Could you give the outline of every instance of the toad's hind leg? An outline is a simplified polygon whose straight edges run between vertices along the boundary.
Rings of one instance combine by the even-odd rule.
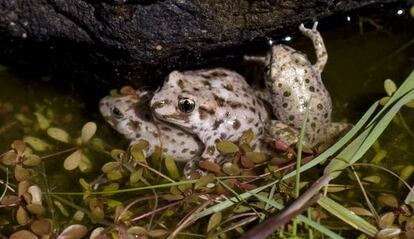
[[[317,61],[314,65],[316,70],[318,70],[320,75],[323,70],[327,62],[328,56],[323,39],[317,29],[318,22],[315,22],[312,28],[313,29],[306,28],[302,23],[299,28],[303,35],[304,35],[311,39],[316,52]]]

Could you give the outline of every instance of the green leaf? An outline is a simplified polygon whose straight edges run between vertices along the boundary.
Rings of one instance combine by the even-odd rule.
[[[42,130],[47,130],[45,129],[49,128],[50,124],[50,120],[46,118],[43,114],[39,112],[35,112],[34,115],[35,115],[38,122],[39,126]]]
[[[27,137],[24,137],[23,141],[30,145],[35,151],[44,151],[52,148],[52,145],[51,145],[47,143],[41,139],[36,137],[29,136],[25,136]]]
[[[51,127],[52,128],[47,129],[47,134],[52,138],[58,141],[65,143],[69,143],[70,137],[68,133],[64,130],[63,129]]]
[[[238,146],[235,144],[229,141],[219,141],[216,146],[219,151],[224,154],[228,154],[238,152],[239,150]]]
[[[82,154],[81,150],[77,150],[74,152],[65,159],[64,164],[64,168],[67,170],[73,170],[77,168],[78,167],[82,157]]]
[[[318,204],[323,208],[340,219],[356,229],[361,231],[372,237],[373,237],[378,233],[378,229],[376,227],[369,223],[365,220],[349,210],[341,205],[332,200],[327,197],[323,197],[318,200]]]
[[[391,96],[397,89],[397,87],[395,83],[390,79],[386,79],[384,82],[384,88],[388,96]]]
[[[221,212],[219,212],[212,214],[212,215],[209,220],[207,228],[207,232],[209,232],[213,229],[214,229],[218,226],[220,225],[222,219],[222,215]]]
[[[95,123],[93,122],[87,122],[83,127],[81,133],[81,143],[84,144],[88,142],[94,135],[96,133],[97,127]]]
[[[175,162],[172,157],[168,157],[168,156],[164,158],[165,164],[165,165],[168,172],[172,179],[176,179],[180,177],[180,175],[177,167]]]

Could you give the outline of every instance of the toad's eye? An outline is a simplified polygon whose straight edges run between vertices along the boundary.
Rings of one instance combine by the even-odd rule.
[[[180,98],[178,101],[178,107],[181,112],[186,113],[190,113],[194,110],[195,106],[195,101],[193,99],[189,98]]]
[[[122,119],[124,115],[122,113],[117,107],[113,107],[112,110],[111,110],[114,117],[120,119],[121,117]]]

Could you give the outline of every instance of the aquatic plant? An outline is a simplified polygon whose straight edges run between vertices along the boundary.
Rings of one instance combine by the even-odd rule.
[[[201,177],[187,180],[181,174],[181,166],[171,158],[164,156],[160,148],[151,156],[145,157],[143,151],[152,142],[140,141],[125,149],[114,148],[95,135],[99,132],[95,123],[89,122],[82,126],[78,136],[68,134],[60,122],[62,118],[42,107],[33,117],[28,114],[21,114],[18,118],[30,120],[31,124],[18,123],[32,128],[26,130],[27,136],[13,142],[10,149],[0,155],[1,169],[5,176],[0,182],[4,187],[0,199],[0,208],[2,215],[0,227],[3,235],[8,235],[12,238],[35,238],[46,235],[50,238],[80,238],[89,234],[89,238],[198,238],[220,238],[259,235],[278,229],[277,235],[281,238],[311,236],[315,238],[325,235],[331,238],[344,238],[343,234],[364,235],[389,238],[403,233],[408,236],[414,234],[414,223],[412,195],[403,200],[397,198],[393,192],[381,190],[384,185],[384,175],[391,175],[401,183],[397,188],[405,187],[412,188],[404,181],[412,175],[414,168],[408,164],[393,168],[386,168],[382,164],[389,154],[378,142],[378,138],[391,121],[410,136],[410,129],[400,109],[404,106],[412,107],[414,96],[414,73],[397,89],[395,84],[388,80],[384,83],[387,96],[372,105],[350,132],[321,154],[315,156],[312,152],[302,152],[300,142],[296,149],[279,149],[270,158],[251,150],[249,143],[254,136],[248,130],[238,142],[221,141],[216,146],[226,159],[226,163],[221,164],[207,163],[200,166],[211,173]],[[60,191],[47,176],[47,165],[56,162],[66,170],[81,175],[69,191]],[[353,202],[346,200],[354,198],[361,189],[362,200]],[[371,152],[372,158],[358,162],[367,151]],[[275,218],[278,223],[266,223]],[[323,175],[318,181],[316,175]],[[360,168],[370,169],[361,172]],[[99,164],[100,172],[95,169]],[[41,138],[35,134],[47,136]],[[330,214],[339,219],[334,220]],[[397,140],[405,140],[404,136]]]

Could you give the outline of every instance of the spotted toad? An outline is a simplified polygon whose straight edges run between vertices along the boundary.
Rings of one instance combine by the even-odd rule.
[[[202,158],[217,162],[219,153],[216,147],[216,143],[222,140],[237,141],[247,130],[251,130],[256,137],[252,143],[253,146],[258,146],[262,134],[264,130],[264,122],[267,120],[268,116],[263,104],[254,94],[251,88],[242,76],[235,72],[220,68],[215,69],[178,72],[180,71],[174,71],[169,74],[160,90],[155,93],[151,101],[151,108],[157,118],[183,129],[191,134],[196,135],[205,146],[205,148],[202,154]]]
[[[331,123],[331,119],[332,105],[331,98],[322,81],[321,74],[327,61],[328,55],[322,38],[320,34],[317,30],[317,22],[315,22],[312,29],[305,28],[302,23],[299,28],[302,33],[312,40],[316,53],[317,59],[316,63],[312,65],[305,55],[286,45],[274,45],[268,54],[265,59],[265,84],[268,91],[273,111],[279,122],[272,122],[268,130],[274,134],[279,135],[287,129],[286,125],[295,130],[294,135],[298,135],[297,132],[302,126],[308,102],[310,105],[310,109],[307,122],[306,121],[305,142],[311,146],[324,142],[334,137],[350,125],[346,124],[338,123]]]
[[[177,127],[173,127],[158,120],[152,116],[149,106],[149,101],[153,95],[150,92],[130,89],[127,94],[123,94],[118,96],[107,96],[100,100],[100,112],[108,123],[117,131],[131,141],[131,145],[139,140],[145,140],[149,142],[149,147],[146,152],[146,155],[151,155],[157,145],[162,147],[166,155],[173,157],[177,161],[187,162],[201,155],[202,145],[198,139]]]

